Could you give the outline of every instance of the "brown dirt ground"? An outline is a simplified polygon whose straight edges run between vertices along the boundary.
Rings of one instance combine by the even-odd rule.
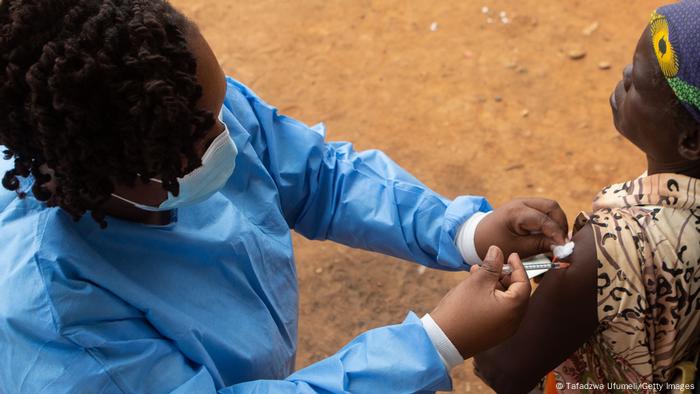
[[[287,114],[309,123],[327,122],[329,139],[353,141],[358,149],[379,148],[431,187],[450,198],[463,194],[486,195],[495,206],[517,196],[547,196],[558,200],[572,219],[578,211],[587,209],[594,194],[606,184],[636,176],[644,170],[643,156],[613,130],[607,97],[630,59],[638,38],[658,1],[506,0],[454,1],[417,0],[353,1],[328,0],[278,1],[173,0],[174,4],[199,23],[227,73],[252,87],[259,95]],[[357,335],[370,328],[400,322],[410,309],[421,315],[431,310],[445,293],[468,274],[430,271],[421,274],[414,264],[329,243],[311,242],[295,235],[299,282],[301,290],[298,368],[304,367],[331,354]],[[455,392],[488,392],[486,386],[473,376],[471,361],[452,372]],[[572,61],[567,54],[573,50],[585,50],[585,58]],[[511,23],[501,24],[499,11],[505,11]],[[589,35],[582,32],[596,22],[600,25]],[[600,61],[612,64],[609,70],[598,69]],[[482,5],[491,8],[488,15],[482,14]]]

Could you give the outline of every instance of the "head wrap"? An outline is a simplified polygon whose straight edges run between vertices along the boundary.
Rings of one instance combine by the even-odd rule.
[[[662,71],[673,91],[685,108],[692,114],[696,121],[700,122],[700,0],[686,0],[659,8],[652,15],[650,26],[652,43]]]

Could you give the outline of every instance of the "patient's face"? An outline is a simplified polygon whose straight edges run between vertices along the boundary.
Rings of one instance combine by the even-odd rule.
[[[619,132],[642,150],[650,157],[658,161],[665,161],[678,155],[678,144],[679,134],[675,127],[675,113],[678,109],[676,97],[662,73],[653,48],[649,28],[647,27],[640,38],[634,55],[633,64],[626,67],[623,73],[623,78],[616,87],[610,99],[615,126]]]

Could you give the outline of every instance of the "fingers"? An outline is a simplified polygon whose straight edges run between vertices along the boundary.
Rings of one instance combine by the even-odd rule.
[[[568,221],[565,213],[557,202],[553,200],[541,198],[528,198],[522,200],[525,205],[544,213],[550,217],[556,222],[563,228],[568,228]]]
[[[565,241],[568,230],[568,221],[564,212],[556,201],[542,198],[528,198],[521,201],[524,205],[542,213],[554,223],[549,225],[550,229],[554,229],[553,233],[547,235],[556,242],[564,243]],[[544,232],[545,228],[540,231]],[[560,234],[562,238],[558,238]]]
[[[525,269],[518,254],[514,253],[509,256],[508,263],[513,267],[513,271],[509,278],[511,282],[505,292],[505,293],[518,300],[526,300],[530,298],[531,286]]]
[[[509,284],[510,283],[509,274],[507,275],[501,273],[501,277],[500,275],[499,280],[496,284],[495,287],[496,290],[505,291]],[[481,266],[477,265],[473,265],[470,270],[469,272],[470,274],[474,274],[480,270]]]
[[[511,283],[510,274],[506,275],[503,275],[499,280],[498,285],[495,289],[503,291],[509,287]]]
[[[550,253],[552,245],[558,245],[553,240],[541,234],[542,235],[537,235],[521,236],[517,243],[516,249],[520,255],[526,258],[542,253]]]
[[[552,211],[546,213],[554,222],[558,224],[560,228],[564,230],[565,236],[568,235],[568,228],[569,230],[568,221],[565,212],[560,208],[559,204],[555,202],[557,208]]]
[[[532,207],[526,206],[523,211],[519,213],[517,221],[519,228],[516,230],[522,230],[527,231],[528,234],[542,234],[554,243],[559,245],[565,243],[568,228],[562,226],[551,218],[546,214]],[[547,247],[547,250],[541,250],[542,252],[549,251]]]
[[[518,254],[513,252],[508,259],[508,263],[512,266],[513,270],[512,274],[510,276],[511,283],[520,282],[529,282],[528,276],[523,264]]]
[[[475,273],[475,278],[479,281],[492,286],[497,282],[501,276],[504,258],[501,249],[495,246],[491,246],[488,251],[481,266]]]
[[[513,269],[512,273],[508,275],[501,276],[500,282],[504,289],[506,289],[514,282],[521,281],[520,272],[516,272],[515,270],[517,266],[510,265]],[[511,253],[508,259],[508,264],[511,264],[511,261],[516,257],[518,261],[520,266],[524,267],[517,253]],[[525,271],[525,276],[526,280],[529,280],[526,272],[523,267],[523,271]]]

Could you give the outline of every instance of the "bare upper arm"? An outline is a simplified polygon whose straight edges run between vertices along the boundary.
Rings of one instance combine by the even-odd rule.
[[[591,225],[587,224],[573,237],[576,245],[573,255],[567,259],[572,265],[567,269],[551,271],[546,274],[531,299],[525,316],[518,330],[514,336],[500,345],[476,356],[475,363],[479,375],[499,393],[517,392],[527,392],[545,375],[562,362],[591,337],[598,323],[596,294],[597,288],[597,264],[595,242]]]

